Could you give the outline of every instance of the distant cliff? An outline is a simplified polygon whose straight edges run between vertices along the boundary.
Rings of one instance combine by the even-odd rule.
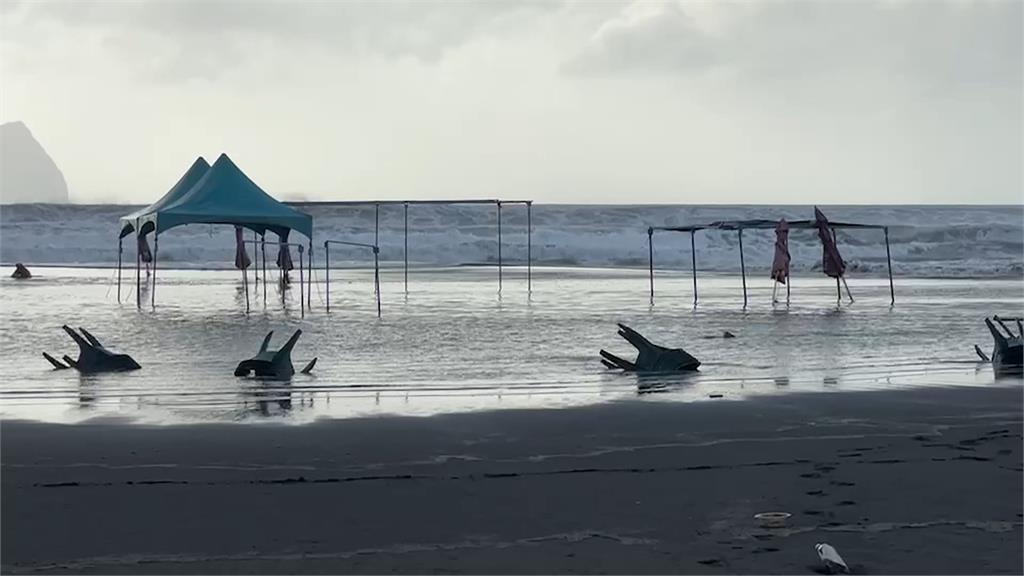
[[[6,204],[17,203],[68,203],[67,185],[63,175],[55,163],[24,124],[20,121],[0,124],[0,203]]]

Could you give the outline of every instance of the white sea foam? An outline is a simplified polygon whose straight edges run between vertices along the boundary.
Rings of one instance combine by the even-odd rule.
[[[832,220],[889,225],[893,267],[896,274],[949,277],[1019,276],[1024,273],[1024,206],[982,207],[947,206],[825,207],[824,211]],[[754,218],[806,219],[813,216],[810,206],[678,206],[538,205],[533,206],[532,254],[535,265],[640,267],[648,264],[647,227],[697,224],[720,220]],[[27,205],[5,205],[0,212],[0,260],[6,264],[15,263],[88,266],[114,266],[117,258],[118,218],[135,207],[110,205]],[[495,206],[413,206],[409,208],[409,260],[415,265],[454,265],[497,262],[497,222]],[[162,266],[180,268],[231,267],[235,242],[229,226],[194,225],[175,229],[161,236],[159,258]],[[323,264],[323,239],[374,243],[374,207],[313,206],[302,208],[314,216],[316,265]],[[864,274],[882,273],[886,264],[884,237],[879,230],[841,230],[838,234],[840,251],[854,272]],[[735,232],[705,231],[696,234],[697,267],[706,271],[736,271],[740,265]],[[527,257],[526,214],[523,206],[505,205],[502,212],[502,258],[509,265],[524,263]],[[385,263],[402,261],[404,248],[403,206],[384,205],[379,210],[381,257]],[[690,269],[689,234],[659,233],[655,237],[655,260],[659,269]],[[747,269],[755,274],[770,268],[775,237],[772,231],[746,231],[743,238]],[[790,248],[795,271],[819,269],[822,251],[814,231],[792,231]],[[332,263],[342,264],[367,260],[371,255],[358,249],[331,246]],[[124,259],[131,264],[135,257],[133,242],[125,241]]]

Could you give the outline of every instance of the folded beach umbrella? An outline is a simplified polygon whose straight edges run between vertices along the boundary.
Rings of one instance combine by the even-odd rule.
[[[829,226],[829,222],[822,212],[816,206],[814,209],[816,226],[818,230],[818,234],[823,246],[823,270],[826,275],[835,278],[839,278],[843,276],[845,272],[845,264],[837,248]]]
[[[236,247],[235,266],[238,269],[242,270],[246,269],[251,265],[251,261],[247,253],[243,239],[243,228],[240,226],[235,226]]]
[[[283,240],[279,247],[279,251],[276,262],[277,266],[282,270],[286,272],[294,269],[294,265],[290,253],[289,247]]]
[[[785,219],[781,219],[778,224],[775,231],[776,235],[775,250],[771,273],[771,278],[777,282],[785,284],[789,276],[790,258],[788,247],[788,238],[789,226]]]
[[[146,239],[146,235],[143,234],[138,236],[138,249],[140,256],[141,261],[145,263],[151,263],[153,259],[152,253],[151,252]]]

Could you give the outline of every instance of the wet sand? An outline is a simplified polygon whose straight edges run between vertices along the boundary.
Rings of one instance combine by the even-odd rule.
[[[914,389],[886,392],[796,394],[743,401],[724,400],[691,404],[637,400],[558,410],[512,410],[427,417],[387,417],[325,421],[307,425],[233,424],[145,427],[108,420],[66,425],[13,421],[2,422],[2,568],[4,572],[145,573],[433,573],[812,573],[817,565],[814,542],[831,542],[858,573],[1020,573],[1024,565],[1022,538],[1022,387],[1018,380],[1003,387]],[[767,530],[755,524],[754,513],[781,510],[793,514],[785,528]]]

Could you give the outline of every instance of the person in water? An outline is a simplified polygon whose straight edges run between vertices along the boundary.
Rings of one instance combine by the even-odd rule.
[[[15,279],[29,279],[33,276],[28,269],[20,262],[16,264],[16,268],[11,277]]]

